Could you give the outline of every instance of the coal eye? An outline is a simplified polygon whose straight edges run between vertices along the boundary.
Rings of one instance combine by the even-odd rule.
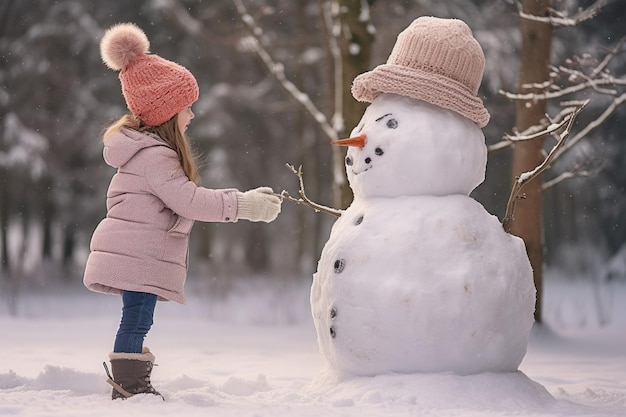
[[[344,270],[345,264],[345,263],[344,259],[336,259],[334,263],[334,272],[336,273],[340,273]]]
[[[379,156],[384,154],[383,150],[381,148],[377,147],[375,150],[375,154]]]
[[[349,166],[353,165],[353,161],[351,157],[347,156],[345,160],[345,164]]]
[[[387,127],[391,129],[396,129],[398,127],[398,123],[396,119],[389,119],[387,122]]]
[[[359,133],[363,130],[364,125],[360,125],[359,127],[358,125],[356,132]]]

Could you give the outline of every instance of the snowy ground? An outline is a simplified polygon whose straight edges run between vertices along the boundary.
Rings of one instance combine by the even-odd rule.
[[[126,401],[112,401],[101,363],[106,359],[119,318],[119,298],[82,292],[78,295],[25,295],[20,298],[18,318],[8,317],[3,298],[0,307],[0,416],[108,416],[112,415],[137,416],[297,416],[434,416],[441,417],[464,416],[626,416],[626,283],[603,287],[599,293],[588,283],[552,283],[547,286],[545,307],[547,320],[552,330],[534,329],[527,355],[518,374],[486,374],[463,377],[445,374],[392,375],[337,381],[323,369],[323,362],[318,352],[313,324],[309,316],[307,280],[303,278],[303,285],[272,292],[266,284],[242,286],[224,301],[212,302],[192,295],[187,306],[161,302],[157,308],[155,325],[145,344],[153,349],[159,365],[153,372],[153,383],[167,398],[166,403],[153,396],[139,396]],[[599,320],[609,321],[605,326],[599,326]]]

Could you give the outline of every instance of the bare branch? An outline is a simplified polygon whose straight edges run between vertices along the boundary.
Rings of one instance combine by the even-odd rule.
[[[299,181],[299,194],[301,198],[297,199],[293,197],[285,190],[282,191],[279,196],[297,204],[311,206],[315,212],[320,212],[328,214],[336,217],[340,217],[342,215],[343,211],[318,204],[309,199],[306,195],[304,188],[303,175],[301,166],[296,170],[294,166],[290,164],[285,165],[298,177]]]
[[[599,63],[590,59],[585,55],[566,60],[564,64],[557,67],[551,67],[550,79],[545,82],[522,86],[522,89],[534,89],[534,92],[522,93],[512,93],[499,91],[509,99],[521,101],[537,101],[553,99],[565,99],[585,90],[592,90],[597,94],[612,96],[613,99],[600,115],[569,138],[566,144],[561,147],[557,152],[553,159],[559,159],[563,154],[571,149],[583,138],[609,118],[626,100],[626,93],[621,91],[618,87],[626,86],[626,79],[613,76],[608,69],[609,62],[623,49],[626,40],[626,36],[621,38],[613,48],[609,50]],[[525,135],[532,138],[531,131],[527,131],[520,135],[505,136],[502,141],[488,147],[489,151],[493,151],[506,148],[515,144],[514,139],[523,140]],[[578,100],[574,101],[570,100],[562,103],[563,108],[554,118],[553,124],[560,124],[560,121],[565,120],[572,111],[571,106],[577,107],[585,103]],[[528,129],[540,129],[545,125],[539,125]],[[561,79],[566,86],[557,84]],[[585,71],[581,69],[586,67],[590,69]]]
[[[572,113],[576,112],[577,108],[586,106],[590,100],[574,102],[576,107],[572,107],[572,102],[565,103],[567,106],[556,116],[554,121],[549,115],[546,114],[545,123],[541,125],[535,125],[530,127],[522,132],[516,132],[512,135],[507,133],[503,136],[503,140],[492,145],[488,146],[488,151],[491,152],[515,145],[515,143],[537,139],[549,135],[553,135],[567,124]]]
[[[499,93],[512,100],[530,100],[535,101],[559,98],[561,98],[574,93],[582,91],[588,88],[592,88],[595,90],[604,94],[613,94],[617,93],[613,90],[604,90],[599,87],[603,85],[626,85],[626,80],[618,79],[609,79],[603,78],[587,81],[588,82],[573,85],[566,88],[549,91],[544,91],[540,93],[533,92],[529,93],[513,93],[502,90],[499,90]]]
[[[522,173],[515,181],[509,197],[503,223],[504,230],[509,234],[514,218],[514,211],[517,200],[524,197],[520,196],[521,190],[524,186],[535,178],[549,166],[555,157],[555,156],[565,143],[570,133],[575,119],[582,110],[588,101],[583,105],[579,106],[575,111],[571,113],[568,119],[564,130],[559,136],[559,140],[541,164],[540,164],[531,171]]]
[[[591,78],[595,78],[599,74],[605,70],[612,58],[616,56],[621,49],[623,45],[626,40],[626,35],[620,39],[616,45],[605,57],[600,63],[597,67],[590,75]]]
[[[568,76],[569,80],[574,81],[581,79],[586,81],[578,85],[583,85],[594,90],[600,94],[611,95],[617,94],[617,91],[614,89],[605,89],[600,87],[601,83],[611,85],[618,85],[622,84],[626,85],[626,81],[619,80],[611,78],[604,78],[600,80],[594,80],[592,77],[585,74],[581,70],[576,70],[562,66],[559,66],[559,71]]]
[[[503,140],[491,145],[488,145],[487,148],[488,152],[494,152],[503,149],[507,148],[513,145],[513,143],[509,141],[505,140]]]
[[[315,120],[330,140],[337,140],[337,132],[329,123],[326,117],[315,105],[311,100],[308,94],[300,90],[290,81],[286,77],[283,65],[274,60],[262,41],[262,36],[263,32],[254,19],[248,12],[241,0],[232,0],[242,20],[247,26],[254,41],[252,47],[266,67],[287,93],[291,95]]]
[[[619,92],[614,88],[605,88],[612,87],[626,86],[626,79],[613,77],[607,68],[610,62],[622,49],[626,40],[626,36],[619,40],[615,46],[607,52],[603,59],[586,73],[580,67],[591,67],[591,63],[587,57],[567,59],[565,64],[557,67],[551,66],[550,79],[541,83],[526,84],[521,86],[522,90],[529,89],[535,90],[527,93],[513,93],[500,90],[499,93],[512,100],[524,100],[535,101],[562,98],[587,89],[591,89],[600,94],[616,96]],[[564,80],[565,88],[556,82],[560,80]]]
[[[182,6],[178,0],[152,0],[152,3],[155,8],[165,13],[177,24],[179,28],[186,32],[190,36],[208,44],[214,44],[231,46],[236,43],[237,38],[231,34],[223,35],[215,33],[209,33],[206,28],[203,22],[189,13],[188,9]]]
[[[162,9],[168,11],[174,19],[174,20],[178,22],[179,26],[185,29],[190,36],[199,37],[204,37],[204,29],[202,24],[188,13],[187,10],[180,6],[178,2],[170,0],[153,0],[153,6],[158,9]]]
[[[572,171],[563,172],[563,173],[552,179],[543,183],[542,186],[542,191],[546,191],[556,185],[568,179],[573,178],[590,177],[598,174],[603,169],[606,164],[603,164],[592,170],[580,170],[576,169]]]
[[[545,136],[550,135],[563,127],[567,123],[567,119],[563,119],[560,123],[553,123],[545,127],[541,130],[537,130],[538,126],[534,126],[530,128],[523,132],[513,135],[505,134],[504,137],[507,140],[513,142],[526,141],[531,140]]]
[[[551,15],[546,17],[530,15],[524,12],[522,2],[518,0],[517,4],[519,16],[524,19],[531,20],[537,22],[548,23],[554,27],[564,27],[575,26],[582,22],[590,19],[597,15],[602,7],[609,1],[607,0],[596,0],[596,2],[587,8],[579,10],[574,16],[568,16],[565,14],[554,9],[550,9]]]
[[[606,121],[626,100],[626,92],[617,97],[616,97],[604,111],[604,112],[595,119],[589,123],[568,141],[567,145],[560,149],[555,156],[555,159],[560,158],[562,154],[569,150],[592,131]]]

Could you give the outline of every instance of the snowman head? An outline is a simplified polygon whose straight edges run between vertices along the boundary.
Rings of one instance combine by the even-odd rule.
[[[438,196],[457,194],[467,195],[484,180],[487,158],[487,152],[483,132],[477,124],[453,111],[442,108],[414,98],[385,93],[376,97],[366,110],[361,120],[351,133],[351,138],[333,142],[337,144],[349,146],[345,160],[348,180],[356,198],[433,195]]]

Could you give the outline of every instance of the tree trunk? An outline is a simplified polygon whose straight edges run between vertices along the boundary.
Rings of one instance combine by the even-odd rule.
[[[306,135],[306,123],[305,119],[306,115],[302,112],[297,112],[294,116],[294,130],[298,139],[297,146],[297,159],[300,165],[307,167],[315,167],[316,172],[318,168],[315,160],[310,157],[314,152],[307,144]],[[295,240],[295,269],[300,273],[300,268],[307,253],[308,228],[306,227],[307,217],[304,210],[298,210],[296,214],[296,227],[293,233]],[[297,2],[295,19],[299,28],[307,28],[308,17],[305,2]],[[294,69],[294,82],[301,91],[305,91],[305,75],[302,65],[297,65]],[[305,46],[304,42],[296,42],[295,45],[296,56],[301,57],[305,50]],[[311,180],[316,181],[315,174],[307,182],[310,190]]]
[[[340,10],[339,18],[343,29],[339,41],[343,64],[343,106],[342,113],[344,124],[344,130],[339,133],[340,137],[346,137],[357,124],[368,104],[358,102],[352,97],[350,88],[353,80],[357,75],[369,70],[372,46],[374,39],[374,35],[368,31],[368,27],[372,23],[368,20],[361,19],[363,0],[339,0]],[[343,183],[339,184],[339,193],[336,197],[335,207],[346,208],[352,201],[352,193],[345,176],[344,161],[346,149],[341,148],[340,152],[336,152],[333,163],[341,166],[342,173],[344,171]]]
[[[198,237],[197,241],[196,256],[204,262],[210,262],[211,246],[212,229],[207,224],[202,224],[196,227]]]
[[[256,223],[251,223],[246,237],[245,250],[245,255],[246,263],[252,271],[259,272],[269,270],[269,256],[267,238],[264,225]]]
[[[42,234],[41,259],[44,261],[51,261],[53,257],[53,236],[52,229],[55,209],[53,197],[50,191],[52,188],[51,180],[45,179],[40,183],[38,196],[39,200],[38,204],[41,208]]]
[[[8,171],[4,168],[0,168],[0,247],[1,245],[0,260],[1,270],[6,276],[8,278],[10,274],[10,264],[8,247],[9,247],[8,231],[9,223],[9,214],[10,204]]]
[[[533,270],[535,284],[537,291],[535,318],[538,323],[542,321],[543,270],[544,252],[543,237],[541,175],[526,185],[525,192],[526,198],[517,202],[511,232],[524,240]],[[521,23],[522,44],[521,49],[519,88],[520,93],[532,92],[533,88],[525,87],[526,84],[545,82],[548,78],[552,36],[552,28],[550,24],[536,22],[522,18]],[[516,144],[513,157],[513,176],[517,177],[522,173],[532,170],[543,161],[543,140],[533,140]],[[517,101],[516,116],[516,128],[521,131],[538,124],[545,115],[547,105],[546,101]],[[551,0],[524,0],[524,12],[538,16],[546,16],[547,10],[550,6]]]
[[[64,268],[68,268],[72,266],[74,262],[74,255],[76,244],[77,225],[70,223],[65,226],[63,233],[62,260],[62,264]],[[65,278],[69,280],[73,277],[66,275]]]

